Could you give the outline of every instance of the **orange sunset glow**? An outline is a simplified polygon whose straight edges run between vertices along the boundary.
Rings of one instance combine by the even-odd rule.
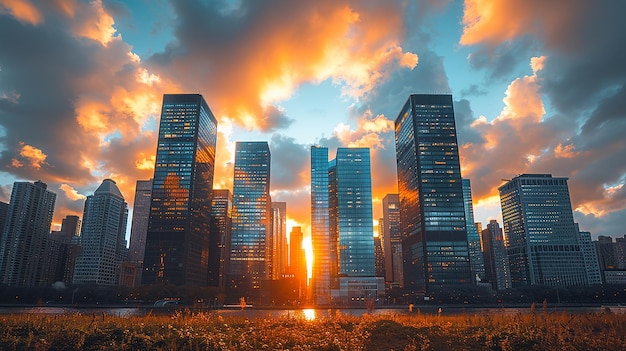
[[[497,189],[502,180],[524,173],[547,173],[569,178],[575,221],[594,235],[624,235],[626,224],[626,138],[626,58],[622,2],[559,1],[330,1],[254,1],[216,2],[199,0],[158,2],[0,0],[0,37],[4,46],[0,53],[0,201],[9,202],[13,182],[42,180],[57,194],[53,230],[68,215],[82,215],[85,200],[105,178],[114,179],[132,209],[136,182],[153,177],[162,94],[201,93],[219,122],[214,183],[216,189],[233,189],[234,144],[238,141],[268,141],[271,151],[271,200],[287,202],[288,227],[302,226],[309,267],[313,258],[311,243],[310,145],[328,146],[331,160],[337,147],[370,147],[375,226],[382,214],[382,198],[397,191],[394,122],[409,93],[448,93],[453,95],[463,178],[471,178],[476,221],[502,220]]]

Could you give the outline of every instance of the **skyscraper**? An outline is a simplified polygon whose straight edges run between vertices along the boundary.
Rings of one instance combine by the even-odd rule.
[[[125,247],[125,237],[127,225],[128,209],[123,196],[113,180],[105,179],[92,195],[88,196],[85,202],[81,235],[81,251],[76,261],[73,282],[81,284],[118,285],[123,251]]]
[[[232,217],[232,193],[227,189],[214,189],[211,208],[211,243],[209,253],[209,273],[208,282],[210,286],[216,286],[223,287],[225,274],[228,264],[230,244]]]
[[[566,286],[587,285],[587,280],[583,257],[578,238],[579,234],[573,220],[573,215],[567,182],[567,178],[554,178],[549,174],[522,174],[512,179],[499,187],[505,234],[508,242],[507,249],[513,287],[528,285]]]
[[[374,247],[375,269],[375,276],[380,277],[385,277],[385,263],[381,237],[376,235],[374,238]]]
[[[387,282],[393,286],[401,287],[403,283],[403,269],[402,246],[402,241],[400,227],[400,204],[398,194],[387,194],[383,199],[383,218],[381,227],[382,243],[384,252],[385,264],[385,277]]]
[[[313,254],[311,286],[313,301],[318,304],[326,304],[330,303],[331,297],[330,291],[332,283],[331,277],[335,278],[337,273],[336,240],[335,233],[330,231],[329,212],[329,172],[328,149],[324,147],[311,146],[311,235]]]
[[[153,180],[151,207],[146,238],[142,284],[207,285],[210,238],[210,215],[217,134],[217,122],[203,97],[198,94],[164,94],[163,99]]]
[[[326,148],[312,146],[311,151],[311,172],[312,240],[314,253],[313,264],[313,289],[314,301],[319,304],[329,303],[331,298],[336,301],[347,302],[364,301],[365,298],[374,298],[379,292],[384,291],[384,278],[377,279],[375,275],[370,157],[368,148],[338,148],[335,159],[328,161],[328,152]]]
[[[491,283],[493,289],[500,290],[511,288],[510,266],[506,250],[504,237],[501,228],[496,220],[491,220],[485,229],[481,232],[484,251],[485,273],[485,280]]]
[[[68,215],[62,221],[60,231],[53,231],[50,235],[48,243],[47,254],[49,258],[47,262],[50,267],[50,277],[49,282],[61,281],[67,283],[72,283],[73,279],[74,271],[76,260],[80,251],[80,236],[82,223],[79,217],[74,215]]]
[[[579,241],[583,255],[588,284],[591,285],[598,285],[602,284],[602,276],[600,270],[600,266],[598,260],[598,255],[596,251],[596,248],[591,239],[591,233],[586,231],[580,231],[576,222],[576,224],[579,234]]]
[[[271,156],[268,142],[237,142],[235,153],[233,196],[233,210],[229,270],[227,282],[227,287],[231,297],[244,297],[253,301],[260,299],[260,285],[262,280],[270,279],[268,238],[271,234],[271,221],[270,174]]]
[[[395,121],[396,154],[404,264],[404,287],[414,292],[423,292],[433,288],[459,284],[469,284],[472,280],[469,259],[468,244],[458,150],[452,96],[448,95],[422,95],[412,94],[408,99]]]
[[[53,214],[56,194],[47,190],[47,185],[39,180],[34,183],[26,182],[15,182],[12,191],[3,234],[0,243],[0,282],[13,286],[39,286],[47,283],[44,274],[45,252]]]
[[[296,279],[301,295],[304,294],[307,284],[307,270],[305,250],[303,248],[303,234],[300,226],[294,226],[290,232],[289,243],[290,258],[289,261],[289,273]]]
[[[463,196],[465,208],[466,228],[467,228],[468,246],[470,262],[470,267],[475,280],[483,279],[485,274],[485,265],[481,247],[480,234],[477,230],[474,220],[473,205],[471,186],[470,179],[462,179],[463,191]]]
[[[146,240],[150,210],[152,187],[152,179],[148,180],[137,180],[134,200],[130,241],[128,262],[134,263],[136,274],[134,286],[140,285],[143,271],[143,265],[145,252]]]
[[[337,232],[337,249],[339,261],[339,276],[352,277],[375,277],[374,252],[372,202],[370,159],[369,148],[338,148],[336,158],[329,163],[329,193],[331,231]]]
[[[271,205],[272,223],[271,248],[270,252],[271,260],[271,278],[275,280],[281,279],[283,274],[284,274],[287,263],[287,230],[286,221],[287,223],[286,210],[287,206],[286,202],[272,202]]]

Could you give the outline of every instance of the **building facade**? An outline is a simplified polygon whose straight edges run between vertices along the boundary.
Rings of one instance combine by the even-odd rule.
[[[522,174],[512,179],[499,187],[505,234],[508,242],[507,249],[510,265],[512,284],[513,288],[526,285],[565,286],[578,286],[588,284],[582,251],[578,241],[579,234],[574,222],[567,182],[567,178],[554,178],[549,174]]]
[[[81,251],[77,258],[74,273],[73,282],[77,284],[118,285],[120,276],[123,251],[125,247],[125,238],[128,215],[128,208],[123,196],[114,181],[110,179],[105,179],[92,195],[88,196],[85,202],[81,232]]]
[[[150,213],[151,197],[153,184],[152,179],[148,180],[137,180],[136,185],[133,209],[130,240],[128,262],[133,263],[135,267],[135,278],[131,286],[137,286],[141,284],[145,252],[146,238]],[[130,265],[125,269],[130,271]]]
[[[56,197],[55,193],[47,190],[47,185],[39,180],[33,183],[27,182],[14,182],[3,233],[0,237],[0,282],[6,285],[28,287],[45,285],[48,281],[45,272],[45,252],[48,241]]]
[[[208,282],[210,286],[215,286],[224,287],[224,279],[229,255],[232,219],[232,193],[227,189],[214,189],[211,207],[211,234],[212,238],[209,253],[209,275]]]
[[[82,222],[78,216],[72,215],[68,215],[62,220],[62,224],[59,231],[52,231],[49,238],[49,243],[47,251],[49,258],[47,262],[50,270],[49,275],[49,282],[54,282],[61,281],[65,283],[73,283],[73,277],[76,260],[80,252],[80,237]]]
[[[462,179],[463,189],[463,196],[465,207],[465,213],[469,254],[470,262],[470,266],[474,280],[476,282],[485,278],[485,265],[483,257],[480,238],[480,234],[475,226],[473,208],[473,202],[470,179]]]
[[[490,283],[493,290],[503,290],[511,288],[510,266],[505,245],[505,241],[502,230],[496,220],[492,220],[481,233],[482,238],[485,267],[485,273],[484,280]]]
[[[599,263],[598,259],[598,255],[596,251],[596,247],[593,243],[590,232],[584,231],[579,231],[579,241],[580,245],[583,255],[588,284],[591,285],[598,285],[602,284],[602,277]],[[577,228],[578,230],[578,224],[576,224]]]
[[[453,106],[452,95],[424,95],[412,94],[408,99],[395,120],[395,139],[402,238],[402,246],[404,266],[404,288],[417,294],[452,285],[469,284],[473,281],[470,266],[468,243],[458,149]]]
[[[271,279],[275,280],[283,278],[287,264],[287,206],[286,202],[271,202],[271,225],[270,247]]]
[[[398,194],[387,194],[383,199],[383,216],[381,224],[381,230],[383,250],[385,262],[385,279],[388,284],[393,287],[403,287],[403,268],[402,245],[402,240],[400,226],[400,206]]]
[[[335,248],[337,239],[334,232],[330,231],[329,208],[329,172],[328,151],[327,147],[311,146],[311,235],[313,255],[311,286],[312,301],[318,304],[329,304],[331,300],[331,295],[330,290],[335,278],[337,274],[337,252]]]
[[[210,239],[210,214],[214,172],[217,135],[217,121],[201,94],[164,94],[162,106],[152,190],[151,207],[146,238],[142,284],[164,284],[205,286],[207,282]]]
[[[271,156],[268,142],[237,142],[235,153],[233,196],[233,210],[229,268],[227,280],[227,294],[234,298],[244,297],[252,302],[260,300],[260,282],[271,278],[268,240],[271,233],[270,167],[271,163]]]

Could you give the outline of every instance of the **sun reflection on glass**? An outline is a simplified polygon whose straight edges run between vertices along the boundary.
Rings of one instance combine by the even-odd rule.
[[[304,315],[305,320],[310,321],[314,320],[315,318],[315,310],[313,309],[304,309],[302,310]]]

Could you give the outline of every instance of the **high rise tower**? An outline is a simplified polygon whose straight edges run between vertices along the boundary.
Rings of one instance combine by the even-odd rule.
[[[165,94],[163,99],[152,191],[151,208],[146,239],[142,284],[207,285],[210,238],[210,215],[217,134],[217,122],[203,97],[198,94]]]
[[[459,159],[452,98],[451,95],[415,95],[410,95],[395,121],[396,154],[404,264],[404,287],[414,292],[423,292],[434,288],[460,284],[467,284],[472,281],[469,258],[468,245]]]
[[[352,277],[375,277],[373,226],[371,177],[369,148],[338,148],[336,158],[329,163],[330,215],[331,232],[337,233],[337,249],[339,261],[339,276]]]
[[[128,261],[135,265],[136,273],[134,285],[136,286],[141,284],[145,251],[146,239],[150,210],[152,187],[152,179],[148,180],[137,180],[136,185],[133,209],[129,253]]]
[[[521,174],[499,187],[505,234],[508,242],[507,249],[510,265],[512,283],[513,287],[529,285],[566,286],[586,285],[587,281],[583,255],[578,240],[578,231],[574,223],[568,187],[566,178],[554,178],[549,174]]]
[[[56,194],[47,190],[47,185],[40,181],[34,183],[26,182],[15,182],[13,188],[3,233],[0,240],[0,282],[14,286],[40,286],[46,283],[46,278],[44,274],[45,252],[53,214]]]
[[[329,304],[331,299],[331,294],[330,290],[332,282],[331,277],[335,277],[337,273],[336,240],[335,233],[330,231],[329,212],[329,174],[328,149],[324,147],[311,146],[311,235],[313,255],[311,285],[311,289],[313,301],[318,304]]]
[[[491,283],[493,289],[500,290],[511,288],[510,266],[506,250],[504,237],[501,228],[496,220],[491,220],[481,234],[482,238],[485,267],[485,280]]]
[[[402,244],[400,226],[400,206],[398,194],[387,194],[383,199],[383,218],[381,226],[382,243],[384,252],[385,266],[385,280],[392,286],[402,286],[403,282],[403,269]]]
[[[232,219],[232,193],[227,189],[214,189],[213,192],[211,215],[212,219],[211,228],[211,234],[212,238],[209,254],[209,285],[223,287],[225,274],[229,255]]]
[[[260,298],[260,285],[262,280],[270,279],[268,237],[271,235],[271,221],[270,174],[271,156],[268,142],[237,142],[235,154],[233,197],[233,212],[230,248],[230,259],[227,280],[227,289],[232,297],[245,297],[254,301]]]
[[[73,282],[80,284],[119,285],[120,266],[122,261],[122,253],[125,248],[125,240],[128,212],[128,208],[123,196],[113,180],[105,179],[92,195],[88,196],[85,202],[81,235],[81,251],[76,261]]]
[[[472,275],[475,280],[483,279],[485,274],[485,265],[481,247],[480,235],[474,223],[473,202],[472,198],[471,183],[469,179],[462,179],[464,204],[468,242],[468,248],[469,252],[470,264]]]
[[[281,279],[285,271],[287,264],[287,217],[286,212],[287,206],[286,202],[272,202],[271,205],[272,210],[271,213],[272,224],[271,247],[270,253],[272,265],[271,274],[271,278],[275,280]]]

